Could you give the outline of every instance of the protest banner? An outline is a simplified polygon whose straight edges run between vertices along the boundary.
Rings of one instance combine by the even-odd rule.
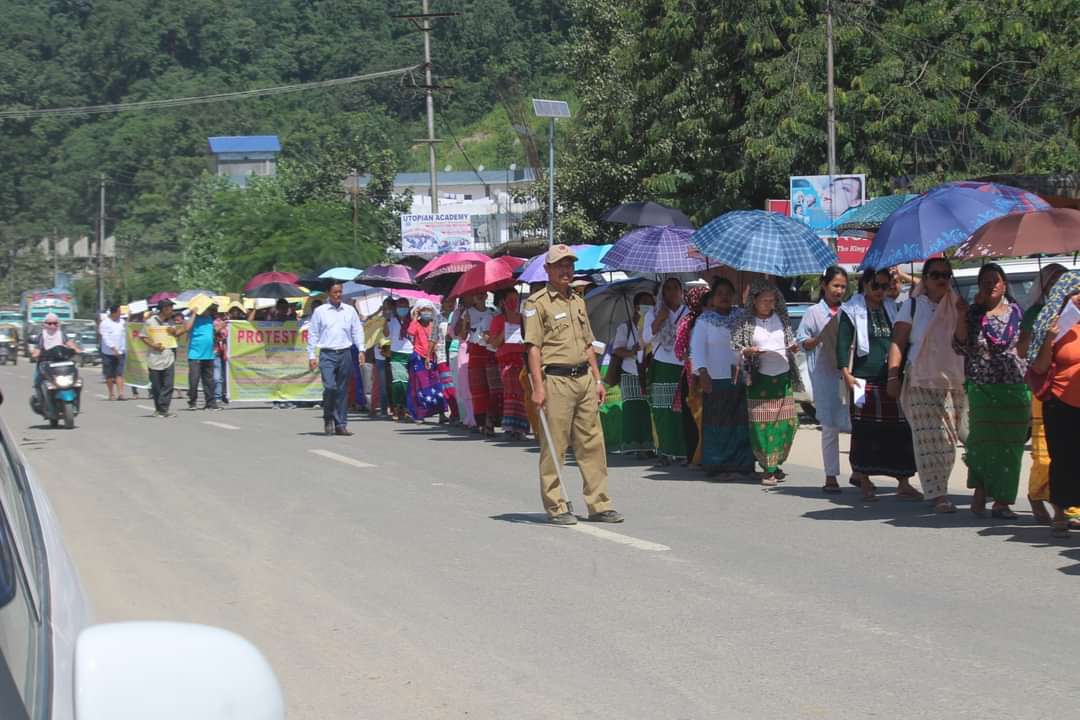
[[[147,358],[150,349],[138,336],[147,334],[145,323],[126,323],[126,355],[124,373],[124,381],[127,385],[140,388],[150,388]],[[174,387],[182,390],[188,386],[188,372],[187,351],[188,339],[186,334],[176,338],[169,337],[175,348],[176,360],[175,364]]]
[[[320,374],[308,369],[306,330],[301,330],[297,322],[269,322],[229,321],[228,328],[227,388],[230,402],[307,401],[322,401],[322,388]]]

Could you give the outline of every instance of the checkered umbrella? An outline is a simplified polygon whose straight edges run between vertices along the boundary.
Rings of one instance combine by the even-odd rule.
[[[604,256],[601,261],[607,267],[614,270],[655,273],[699,272],[707,269],[704,258],[692,257],[689,239],[694,233],[693,229],[671,226],[650,226],[638,228],[621,237]]]
[[[690,240],[704,255],[720,264],[742,271],[758,272],[780,277],[819,273],[837,261],[837,256],[827,243],[805,225],[781,214],[759,210],[741,210],[726,213],[713,220],[695,233]]]
[[[844,234],[852,230],[877,230],[887,219],[894,212],[907,202],[916,198],[915,194],[900,194],[879,197],[868,201],[862,205],[850,209],[836,219],[835,229],[838,234]]]

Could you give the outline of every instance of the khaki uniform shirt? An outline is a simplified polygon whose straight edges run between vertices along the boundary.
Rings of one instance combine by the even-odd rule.
[[[538,347],[541,352],[541,365],[560,365],[577,366],[588,361],[591,344],[595,339],[589,322],[585,300],[573,292],[565,298],[549,286],[531,295],[523,306],[524,344]]]

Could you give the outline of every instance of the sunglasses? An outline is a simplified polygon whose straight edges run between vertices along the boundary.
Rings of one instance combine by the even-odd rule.
[[[869,284],[870,290],[888,290],[891,286],[891,282],[881,283],[872,280]]]
[[[928,278],[935,280],[947,280],[952,278],[952,271],[930,271],[926,273]]]

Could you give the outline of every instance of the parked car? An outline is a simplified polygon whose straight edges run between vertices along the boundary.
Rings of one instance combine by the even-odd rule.
[[[251,642],[224,630],[200,625],[162,622],[133,622],[92,625],[89,604],[63,541],[54,511],[10,434],[0,421],[0,717],[4,720],[115,720],[121,718],[153,718],[157,720],[227,720],[280,720],[285,717],[283,695],[269,664]]]

